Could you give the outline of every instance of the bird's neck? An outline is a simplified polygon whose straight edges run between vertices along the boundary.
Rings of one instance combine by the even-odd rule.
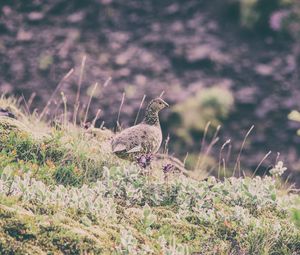
[[[154,109],[149,108],[147,109],[146,110],[145,116],[143,122],[144,123],[150,125],[159,126],[160,124],[159,119],[158,112],[153,110]]]

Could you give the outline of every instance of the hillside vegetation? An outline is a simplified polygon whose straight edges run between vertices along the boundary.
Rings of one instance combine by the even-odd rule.
[[[189,177],[187,173],[167,171],[166,162],[162,161],[153,162],[152,169],[148,172],[137,164],[118,159],[111,153],[110,142],[113,132],[106,129],[85,129],[68,122],[65,114],[60,121],[54,120],[48,123],[41,120],[37,114],[26,114],[20,111],[14,100],[1,98],[0,107],[8,108],[17,116],[17,120],[0,116],[0,254],[168,254],[295,254],[300,254],[300,198],[293,189],[284,188],[278,176],[285,170],[280,161],[271,171],[271,175],[262,177],[227,178],[221,181],[211,176],[202,180]]]
[[[299,137],[295,134],[300,125],[288,119],[287,115],[293,110],[299,110],[300,95],[299,91],[300,27],[300,0],[216,0],[208,1],[194,0],[184,1],[180,0],[148,1],[146,5],[140,0],[101,0],[71,1],[61,0],[43,1],[39,0],[27,1],[12,0],[0,2],[0,93],[21,96],[31,101],[32,108],[38,108],[47,103],[49,96],[63,75],[75,68],[74,72],[59,90],[68,95],[68,103],[72,106],[75,102],[82,58],[86,56],[86,66],[81,85],[81,102],[87,106],[91,95],[90,117],[95,116],[96,112],[101,108],[101,118],[99,126],[104,119],[107,127],[114,127],[122,96],[125,92],[124,107],[120,119],[123,125],[132,125],[143,96],[147,94],[147,99],[156,97],[166,90],[165,99],[173,107],[162,118],[163,133],[171,135],[170,144],[172,151],[182,159],[186,156],[186,151],[197,156],[207,121],[211,121],[212,126],[216,127],[221,123],[224,128],[218,144],[210,153],[217,158],[219,154],[219,149],[228,138],[232,139],[231,149],[233,157],[227,162],[235,164],[235,156],[239,151],[246,131],[253,123],[256,127],[244,149],[241,157],[243,164],[248,170],[255,169],[259,161],[270,151],[275,152],[263,162],[257,172],[262,174],[275,162],[276,152],[280,152],[288,168],[285,177],[292,173],[290,178],[300,186],[300,154]],[[202,112],[191,118],[185,112]],[[105,82],[111,76],[113,81],[107,86]],[[194,168],[195,162],[190,159],[189,165]],[[94,87],[95,82],[99,82],[98,87]],[[57,110],[53,106],[52,113]]]

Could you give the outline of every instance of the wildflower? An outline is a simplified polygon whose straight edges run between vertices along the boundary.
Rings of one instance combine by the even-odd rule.
[[[175,166],[169,163],[170,164],[167,164],[163,166],[163,170],[164,174],[166,174],[170,172],[174,171],[175,167]]]
[[[276,177],[277,176],[281,176],[287,169],[287,168],[283,166],[283,162],[281,161],[279,161],[270,171],[270,173],[271,175]]]
[[[139,166],[145,169],[146,168],[150,165],[153,158],[153,155],[151,154],[146,154],[142,155],[138,157],[137,158],[137,162]]]

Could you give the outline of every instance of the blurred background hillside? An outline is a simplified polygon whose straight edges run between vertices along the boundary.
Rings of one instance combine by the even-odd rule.
[[[119,119],[123,127],[133,124],[142,98],[146,94],[146,101],[158,96],[164,91],[164,98],[173,106],[162,114],[162,121],[165,137],[170,133],[169,153],[184,159],[189,150],[187,162],[190,168],[195,167],[201,146],[203,155],[218,126],[222,126],[219,133],[220,139],[212,148],[212,157],[207,157],[205,167],[208,172],[217,168],[220,150],[225,141],[231,138],[231,144],[226,146],[224,153],[228,154],[227,162],[229,169],[233,167],[245,135],[251,126],[256,125],[247,140],[241,158],[242,170],[254,169],[268,152],[273,151],[262,163],[257,172],[264,175],[275,163],[278,153],[288,167],[292,180],[300,185],[300,137],[296,134],[300,126],[300,117],[296,111],[300,109],[299,65],[300,61],[300,2],[296,0],[188,0],[184,1],[98,0],[75,1],[58,0],[0,1],[0,92],[18,96],[22,100],[33,101],[29,111],[41,110],[61,79],[73,67],[75,72],[61,89],[67,96],[71,107],[75,101],[82,58],[86,56],[81,95],[82,106],[87,105],[91,93],[93,97],[89,119],[101,108],[98,126],[105,120],[105,127],[115,128],[119,108],[124,94],[124,102]],[[49,116],[59,114],[62,104],[59,92]],[[208,130],[206,142],[202,142],[205,128],[209,120],[211,124]],[[113,77],[107,87],[103,85],[109,77]],[[100,83],[96,90],[92,93],[95,82]]]

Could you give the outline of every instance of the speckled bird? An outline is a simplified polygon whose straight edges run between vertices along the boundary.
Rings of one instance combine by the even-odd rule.
[[[138,157],[149,153],[154,154],[159,150],[162,140],[162,133],[158,113],[164,108],[169,106],[165,101],[160,98],[156,98],[151,101],[148,105],[146,109],[145,114],[143,121],[139,124],[126,129],[121,132],[114,137],[112,141],[112,150],[117,156],[121,158],[126,159],[133,161]]]

